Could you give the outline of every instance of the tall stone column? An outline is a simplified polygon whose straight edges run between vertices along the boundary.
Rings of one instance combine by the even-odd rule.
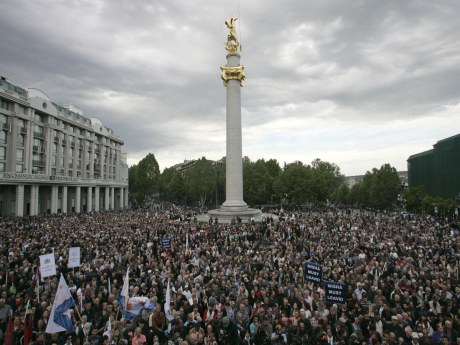
[[[37,185],[31,185],[30,202],[30,215],[33,216],[38,215],[39,209],[39,204],[38,200],[39,196],[39,186]]]
[[[129,191],[128,193],[129,189],[128,188],[124,188],[124,199],[123,203],[124,205],[124,209],[128,209],[129,203]]]
[[[235,23],[238,19],[237,17],[231,17],[225,22],[228,29],[226,48],[227,52],[226,58],[227,64],[221,68],[221,77],[226,88],[226,200],[220,209],[209,211],[209,216],[218,218],[220,222],[226,222],[237,217],[241,218],[244,222],[254,219],[261,220],[261,210],[249,209],[243,198],[242,137],[241,112],[241,89],[245,80],[244,68],[240,63],[240,46],[236,30]]]
[[[122,210],[124,209],[124,188],[120,187],[122,188],[119,188],[120,192],[119,205],[119,209]]]
[[[110,194],[109,196],[110,190],[110,188],[106,186],[105,189],[105,193],[104,208],[105,210],[109,210],[110,209],[109,206],[109,200]]]
[[[110,187],[110,209],[113,210],[115,209],[115,189],[114,187]]]
[[[95,189],[95,210],[97,213],[100,209],[100,187],[96,186]]]
[[[248,207],[243,200],[243,183],[242,160],[242,139],[241,116],[241,87],[244,82],[244,67],[240,65],[240,54],[236,52],[227,54],[227,65],[222,68],[222,76],[226,90],[226,200],[223,205],[223,208],[232,211],[246,211]]]
[[[68,186],[63,186],[62,189],[62,203],[61,212],[65,214],[66,213],[68,212]]]
[[[87,212],[92,212],[92,186],[88,186],[90,187],[87,187]]]
[[[17,185],[16,188],[15,210],[15,215],[19,217],[22,217],[24,214],[24,185]]]
[[[81,211],[81,186],[76,186],[75,191],[75,211],[76,213],[80,213]]]
[[[58,195],[58,186],[54,185],[52,186],[51,187],[51,214],[55,214],[57,213]]]

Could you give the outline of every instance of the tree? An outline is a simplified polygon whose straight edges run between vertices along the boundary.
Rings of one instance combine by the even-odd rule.
[[[266,204],[270,199],[273,192],[273,182],[274,178],[270,175],[270,171],[268,166],[264,159],[260,159],[255,162],[251,162],[249,158],[245,157],[243,161],[243,176],[244,196],[244,200],[251,205],[257,205]],[[270,168],[274,168],[271,165]]]
[[[421,213],[422,211],[423,205],[423,201],[426,195],[426,192],[425,192],[423,187],[416,187],[408,190],[407,190],[403,193],[405,201],[405,204],[407,211],[414,213]]]
[[[311,183],[310,184],[311,176],[311,168],[306,166],[301,161],[297,161],[287,165],[282,173],[275,180],[273,186],[275,192],[279,200],[288,199],[289,203],[304,204],[310,201],[311,189],[310,191]]]
[[[179,203],[181,202],[184,195],[186,195],[186,188],[185,181],[181,173],[171,166],[170,168],[164,169],[160,177],[159,189],[161,196],[167,200],[173,201]]]
[[[393,208],[397,200],[397,197],[400,191],[401,182],[396,169],[389,164],[385,164],[378,170],[374,169],[374,173],[372,179],[371,187],[369,193],[369,201],[372,206],[379,209],[389,209]]]
[[[136,165],[132,166],[129,170],[129,179],[130,189],[135,199],[139,202],[144,201],[147,197],[152,195],[158,192],[160,171],[159,170],[159,166],[154,155],[150,153],[145,157]]]
[[[211,161],[210,161],[203,157],[195,162],[195,163],[186,173],[186,178],[188,187],[190,192],[199,198],[200,202],[200,206],[204,207],[209,197],[215,193],[216,187],[216,173]]]
[[[337,190],[344,181],[344,176],[340,172],[340,168],[336,165],[332,163],[321,161],[320,159],[316,159],[311,163],[312,168],[311,170],[312,174],[311,187],[312,194],[311,199],[316,202],[325,202],[331,197],[333,192]]]

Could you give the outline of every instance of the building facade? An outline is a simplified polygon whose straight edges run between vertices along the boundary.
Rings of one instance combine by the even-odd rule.
[[[409,188],[419,187],[423,187],[429,195],[450,198],[460,198],[460,134],[441,140],[433,145],[433,149],[412,155],[408,159],[408,166]]]
[[[56,213],[85,212],[108,210],[120,210],[128,207],[128,168],[126,155],[123,151],[123,140],[97,119],[85,117],[80,109],[72,105],[60,105],[51,101],[42,91],[35,89],[24,89],[12,83],[4,77],[0,77],[0,215],[30,216]]]

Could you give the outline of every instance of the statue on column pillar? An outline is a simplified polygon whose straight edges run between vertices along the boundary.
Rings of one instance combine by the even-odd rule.
[[[225,43],[226,49],[229,53],[233,53],[237,51],[239,46],[238,37],[235,26],[235,23],[238,19],[238,17],[230,17],[225,23],[228,29],[227,40],[226,45]]]

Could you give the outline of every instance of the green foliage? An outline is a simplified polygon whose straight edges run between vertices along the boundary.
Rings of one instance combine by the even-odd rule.
[[[180,203],[187,191],[186,188],[185,181],[181,173],[174,168],[170,167],[165,169],[162,173],[160,177],[159,191],[163,198],[170,201]]]
[[[404,191],[403,195],[405,202],[405,207],[408,212],[415,213],[421,213],[423,209],[423,201],[426,195],[426,193],[423,188],[424,187],[415,187],[417,188],[412,188],[408,190]]]
[[[156,160],[155,156],[150,152],[145,158],[140,161],[138,165],[133,165],[129,170],[129,187],[131,194],[137,202],[142,202],[148,197],[158,192],[159,186],[159,180],[160,174],[158,162]]]
[[[332,197],[335,191],[339,189],[341,185],[344,181],[344,176],[340,174],[340,168],[335,164],[322,161],[319,159],[315,159],[311,165],[311,181],[312,201],[319,203],[323,203]]]
[[[385,164],[378,170],[374,169],[374,172],[372,178],[371,187],[369,191],[369,204],[373,207],[379,209],[391,209],[395,204],[397,200],[397,197],[400,191],[401,182],[397,173],[397,170],[389,164]]]
[[[283,171],[274,182],[273,188],[277,196],[280,200],[287,199],[286,202],[297,204],[304,204],[311,201],[311,188],[312,190],[311,181],[311,167],[306,166],[300,161],[296,161],[296,162],[288,164]]]
[[[436,196],[425,195],[424,199],[423,197],[422,208],[424,213],[439,217],[446,217],[453,216],[457,204],[454,199],[444,198]]]
[[[200,201],[200,206],[205,206],[207,201],[209,197],[215,193],[216,189],[216,172],[211,162],[204,157],[195,162],[195,163],[191,168],[186,171],[186,180],[189,192],[194,195],[198,196]]]
[[[257,205],[269,203],[274,192],[273,189],[273,182],[276,176],[278,176],[281,170],[276,160],[265,161],[264,159],[257,160],[256,162],[252,162],[248,157],[244,157],[243,162],[243,183],[244,189],[243,193],[245,202],[251,205]]]

